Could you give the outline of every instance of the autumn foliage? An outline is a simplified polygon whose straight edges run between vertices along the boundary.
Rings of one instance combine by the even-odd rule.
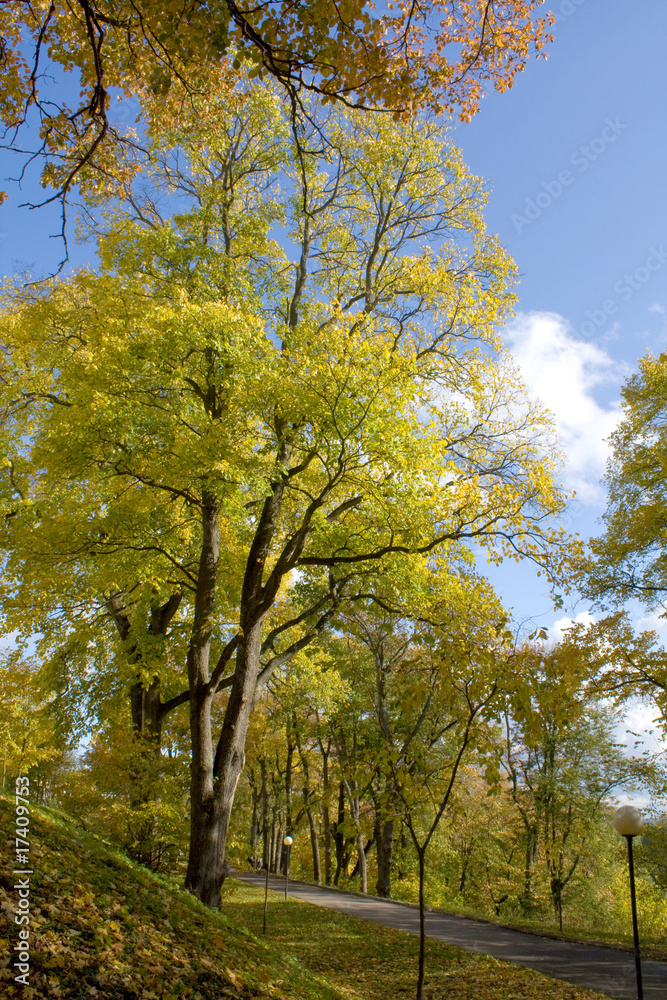
[[[6,125],[5,142],[20,149],[20,126],[29,121],[40,127],[41,152],[46,160],[44,180],[65,195],[74,182],[96,190],[111,190],[123,171],[124,146],[135,141],[119,127],[114,107],[116,95],[144,97],[177,89],[189,94],[208,94],[215,88],[215,71],[223,65],[233,74],[243,65],[257,79],[275,78],[287,89],[296,111],[306,93],[316,93],[326,101],[341,101],[354,106],[403,112],[422,107],[455,114],[467,121],[475,112],[487,83],[504,91],[524,67],[531,51],[540,52],[548,40],[548,18],[534,18],[538,0],[425,0],[421,3],[397,2],[378,8],[367,0],[244,3],[177,0],[161,3],[94,0],[79,0],[75,3],[10,0],[2,5],[0,120]],[[80,94],[63,79],[62,70],[74,74]],[[47,72],[55,66],[57,83]]]

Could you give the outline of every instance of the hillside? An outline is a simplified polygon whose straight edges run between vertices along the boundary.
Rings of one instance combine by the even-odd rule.
[[[128,860],[121,854],[57,816],[33,808],[31,815],[31,962],[30,984],[36,997],[97,998],[157,1000],[234,998],[238,1000],[260,997],[301,1000],[343,1000],[340,992],[233,924],[223,915],[206,909],[189,894]],[[0,874],[0,932],[3,961],[0,978],[6,996],[30,996],[23,987],[15,987],[10,955],[17,938],[12,916],[15,904],[13,806],[2,796],[0,810],[3,835]]]
[[[3,834],[0,874],[0,943],[1,948],[0,987],[3,997],[123,1000],[249,1000],[262,997],[280,1000],[385,1000],[414,995],[416,940],[407,935],[305,904],[272,896],[268,935],[278,943],[265,942],[229,917],[259,929],[262,901],[258,891],[231,881],[226,887],[222,913],[207,910],[170,880],[152,874],[58,814],[32,808],[30,819],[30,915],[31,943],[29,987],[15,985],[12,962],[19,931],[14,921],[16,902],[14,803],[0,796],[0,816]],[[427,998],[455,1000],[591,1000],[601,995],[556,981],[527,970],[429,942]]]

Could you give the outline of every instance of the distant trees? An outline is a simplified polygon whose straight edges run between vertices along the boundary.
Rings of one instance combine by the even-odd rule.
[[[461,617],[463,604],[449,603],[450,621],[459,619],[459,632],[420,625],[408,634],[406,618],[385,619],[386,611],[360,608],[322,650],[304,652],[287,674],[277,673],[262,707],[264,734],[247,748],[252,773],[274,774],[275,782],[264,784],[269,836],[275,842],[270,816],[288,817],[295,843],[293,862],[305,877],[318,879],[318,851],[325,846],[328,828],[341,849],[336,883],[383,888],[395,898],[461,907],[473,912],[512,915],[562,927],[584,924],[587,912],[606,913],[608,885],[616,862],[611,838],[610,806],[618,792],[641,788],[659,792],[665,781],[658,761],[628,758],[614,738],[615,715],[586,686],[595,667],[566,644],[550,648],[538,641],[517,650],[487,632],[487,640]],[[233,827],[235,839],[247,841],[249,820],[255,816],[257,778],[253,778],[253,808],[244,782]],[[288,762],[293,737],[287,735],[288,705],[302,704],[308,736]],[[309,814],[298,792],[288,808],[287,775],[292,792],[307,785]],[[386,697],[377,701],[378,659]],[[375,654],[360,639],[361,630],[371,633]],[[470,632],[471,646],[466,651],[464,635]],[[324,768],[322,745],[329,747]]]
[[[68,748],[66,735],[59,731],[53,716],[49,711],[50,694],[42,689],[39,682],[40,666],[35,659],[22,654],[20,650],[3,651],[0,657],[0,748],[3,790],[19,774],[28,772],[32,769],[35,787],[34,794],[44,798],[49,798],[49,766],[62,762]]]
[[[522,823],[525,862],[522,906],[528,910],[535,904],[533,883],[538,857],[542,857],[554,911],[562,930],[564,894],[586,852],[586,848],[611,792],[620,787],[646,782],[651,772],[642,761],[629,759],[613,738],[614,714],[596,703],[587,692],[586,683],[596,668],[567,642],[549,650],[528,646],[517,654],[521,681],[513,695],[505,715],[505,743],[502,767],[509,783],[509,790]]]
[[[603,534],[590,540],[587,559],[579,568],[579,585],[597,606],[612,613],[588,626],[579,625],[570,630],[568,641],[597,665],[595,685],[620,703],[635,695],[649,700],[657,706],[662,727],[667,724],[667,654],[656,633],[651,631],[636,632],[623,606],[635,599],[651,611],[664,613],[667,590],[667,540],[665,533],[667,504],[667,354],[656,356],[648,355],[640,361],[639,370],[623,386],[623,418],[611,438],[612,450],[605,479],[608,495]]]

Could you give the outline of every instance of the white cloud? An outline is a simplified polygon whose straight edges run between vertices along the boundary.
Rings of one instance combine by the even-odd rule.
[[[604,472],[609,450],[606,440],[617,425],[620,415],[619,403],[615,401],[608,406],[600,405],[593,392],[603,385],[619,385],[627,373],[626,368],[598,345],[577,338],[566,320],[556,313],[533,312],[519,314],[504,330],[505,342],[521,372],[528,389],[550,412],[554,420],[561,448],[566,458],[565,483],[576,490],[579,499],[586,503],[601,503],[604,496],[599,481]]]
[[[583,623],[589,626],[596,620],[589,612],[585,611],[576,615],[574,619],[566,616],[554,622],[553,626],[548,631],[548,636],[550,641],[556,643],[561,642],[566,631],[575,624]]]
[[[650,758],[667,753],[667,741],[662,729],[656,719],[659,713],[656,707],[638,699],[632,699],[624,708],[622,717],[614,728],[614,736],[628,757],[641,757],[648,753]],[[617,790],[615,797],[619,804],[632,804],[647,812],[655,811],[664,812],[664,800],[654,800],[648,789],[634,788],[630,790]]]
[[[667,619],[662,614],[656,613],[644,613],[639,617],[633,616],[633,622],[636,632],[651,631],[657,633],[659,639],[663,644],[667,645]]]

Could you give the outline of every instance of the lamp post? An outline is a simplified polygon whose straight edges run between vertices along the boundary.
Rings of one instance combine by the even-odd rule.
[[[637,984],[637,1000],[643,1000],[643,992],[638,930],[633,855],[633,838],[641,833],[644,823],[640,811],[632,806],[626,805],[617,809],[614,815],[613,822],[617,832],[627,839],[628,850],[631,901],[634,943],[634,950]]]
[[[269,876],[270,861],[265,849],[264,853],[265,871],[265,893],[263,915],[263,934],[266,935],[267,914],[268,906],[268,898]]]
[[[285,857],[285,901],[288,897],[288,875],[289,871],[290,849],[294,839],[288,835],[284,837],[283,843],[286,848]]]

